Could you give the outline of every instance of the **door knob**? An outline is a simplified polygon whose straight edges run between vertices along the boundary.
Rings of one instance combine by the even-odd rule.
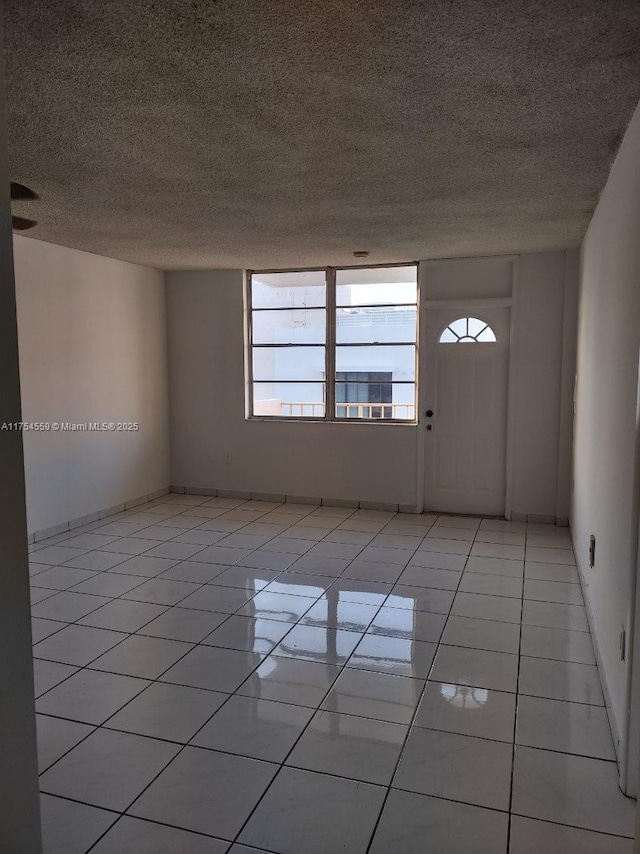
[[[429,409],[425,413],[427,417],[431,418],[433,415],[433,410]]]
[[[426,430],[428,431],[432,431],[433,428],[431,424],[429,424],[426,426]]]

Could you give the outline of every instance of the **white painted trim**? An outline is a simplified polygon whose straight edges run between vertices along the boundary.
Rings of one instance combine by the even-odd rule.
[[[106,508],[100,511],[100,519],[102,519],[125,511],[126,507],[126,502],[120,502],[116,504]]]
[[[426,294],[426,284],[424,280],[424,269],[423,262],[419,262],[417,270],[418,295],[417,378],[418,386],[416,400],[417,409],[416,414],[417,429],[416,434],[416,507],[418,512],[424,512],[426,499],[425,492],[426,457],[425,452],[425,432],[426,388],[425,356],[426,350],[426,324],[424,320],[424,311],[428,302]]]
[[[322,506],[341,507],[346,507],[356,509],[359,507],[359,501],[351,499],[330,498],[326,498],[322,497]]]
[[[225,490],[211,488],[172,486],[170,492],[189,495],[201,495],[226,497],[248,500],[279,500],[283,503],[299,503],[320,506],[349,507],[354,509],[382,510],[409,514],[414,515],[421,512],[414,504],[401,504],[334,497],[314,497],[265,493],[258,492]]]
[[[419,283],[419,262],[406,262],[344,266],[330,266],[294,269],[266,270],[247,269],[243,271],[243,297],[245,403],[245,420],[254,421],[289,422],[296,421],[308,423],[373,423],[373,419],[357,418],[339,418],[336,414],[336,366],[338,346],[357,346],[357,343],[340,345],[337,341],[337,272],[356,269],[366,270],[405,267],[414,267],[416,272],[416,337],[414,345],[416,368],[419,357],[419,347],[418,343],[420,298]],[[263,345],[253,343],[253,324],[252,277],[264,273],[292,273],[297,272],[313,272],[324,273],[325,287],[325,339],[322,345],[325,351],[324,404],[324,415],[316,417],[276,416],[255,415],[254,411],[253,388],[254,384],[253,369],[253,348]],[[386,424],[404,424],[415,425],[417,419],[383,419]],[[410,345],[406,341],[391,342],[376,342],[373,346]],[[414,404],[416,408],[419,383],[416,369],[414,379]],[[276,346],[293,348],[305,346],[301,344],[290,343]],[[315,306],[319,311],[322,306]]]
[[[529,523],[542,524],[546,524],[551,525],[556,524],[556,517],[551,514],[542,514],[534,513],[532,514],[526,514],[526,521]]]
[[[445,264],[449,265],[456,262],[465,263],[463,262],[482,260],[507,261],[505,262],[515,261],[520,257],[517,255],[485,255],[454,257],[438,259],[422,260],[419,263],[430,266],[435,266]]]
[[[559,403],[556,497],[556,517],[564,519],[570,511],[572,487],[574,416],[574,394],[576,374],[578,303],[577,259],[570,249],[564,252],[562,346],[560,383],[558,391]]]
[[[602,689],[613,743],[619,770],[621,761],[620,750],[620,735],[612,709],[611,701],[605,676],[605,671],[595,631],[595,622],[589,599],[587,595],[585,578],[583,569],[580,564],[579,556],[574,546],[574,554],[580,582],[590,634],[593,646],[599,678]],[[573,544],[573,535],[571,531],[572,542]],[[620,780],[621,788],[623,782]]]
[[[107,518],[112,515],[141,506],[173,491],[172,487],[168,486],[144,496],[139,496],[81,517],[75,518],[62,523],[29,533],[30,542],[38,542],[53,536],[70,531],[87,524]]]
[[[506,449],[505,472],[505,518],[509,521],[512,517],[513,499],[515,412],[516,402],[516,378],[515,345],[520,293],[520,259],[515,257],[512,264],[512,274],[510,307],[509,358],[507,399]]]
[[[358,503],[360,509],[369,510],[390,512],[399,513],[399,505],[393,503],[370,501],[362,501]]]
[[[626,742],[620,756],[620,785],[625,793],[634,797],[638,797],[640,782],[640,595],[640,544],[639,540],[640,520],[640,434],[636,430],[636,441],[634,467],[635,473],[633,495],[633,529],[631,533],[631,553],[635,569],[631,602],[631,611],[628,627],[629,636],[627,640],[630,673],[627,700],[628,711],[624,734]],[[640,424],[640,365],[639,363],[636,414],[636,425]]]
[[[168,494],[169,488],[163,487],[153,492],[148,495],[148,501],[152,501],[156,499],[160,498],[165,495]]]
[[[459,307],[464,310],[478,308],[496,308],[511,307],[512,303],[512,298],[506,297],[498,297],[494,298],[465,298],[441,299],[424,299],[424,307],[430,309],[455,309]]]
[[[322,502],[321,497],[311,496],[304,496],[292,494],[290,495],[285,495],[285,503],[300,504],[312,505],[317,506],[321,506]]]
[[[286,499],[286,495],[279,493],[257,492],[252,494],[252,500],[268,502],[275,503],[285,503]]]
[[[243,352],[244,368],[244,393],[245,419],[253,418],[252,393],[253,374],[252,361],[252,347],[251,343],[252,335],[251,285],[251,271],[246,269],[243,273],[243,340],[244,348]]]

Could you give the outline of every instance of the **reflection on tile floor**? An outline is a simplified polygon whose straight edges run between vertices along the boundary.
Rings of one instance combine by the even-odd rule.
[[[636,804],[619,793],[614,753],[569,534],[556,527],[446,516],[414,515],[336,507],[172,495],[31,546],[32,605],[44,841],[47,854],[191,853],[356,854],[531,854],[538,851],[631,854]]]

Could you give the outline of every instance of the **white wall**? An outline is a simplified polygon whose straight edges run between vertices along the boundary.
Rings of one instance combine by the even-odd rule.
[[[373,425],[245,421],[243,272],[238,270],[179,272],[167,273],[170,368],[172,450],[172,483],[181,486],[411,504],[415,502],[416,458],[415,428],[405,425]]]
[[[164,273],[159,271],[18,236],[14,240],[23,421],[29,422],[139,422],[139,432],[28,432],[24,434],[28,524],[30,532],[42,530],[162,489],[169,485],[168,396]]]
[[[575,323],[577,279],[574,250],[565,252],[538,253],[520,256],[518,264],[515,302],[513,308],[514,333],[512,363],[514,372],[513,393],[513,479],[512,508],[514,513],[537,517],[549,521],[567,521],[569,516],[570,446],[571,420],[561,419],[561,411],[571,408],[573,392],[573,360],[575,352]]]
[[[420,448],[424,427],[412,425],[266,422],[245,420],[243,273],[236,270],[176,271],[167,274],[171,402],[172,484],[179,486],[367,501],[416,506],[420,499],[420,483],[423,477]],[[517,392],[514,446],[518,464],[515,470],[514,511],[556,518],[559,474],[559,407],[562,367],[566,252],[522,256],[519,287],[523,305],[515,347],[521,378],[515,385]],[[512,262],[501,259],[469,259],[420,266],[420,278],[430,297],[471,296],[475,285],[481,297],[509,296]]]
[[[572,520],[574,542],[586,590],[616,736],[621,737],[623,759],[629,684],[629,661],[620,661],[619,640],[621,627],[631,628],[636,553],[637,489],[634,478],[638,424],[636,416],[640,333],[640,109],[631,122],[582,245],[578,350]],[[596,568],[588,569],[589,534],[596,535]]]

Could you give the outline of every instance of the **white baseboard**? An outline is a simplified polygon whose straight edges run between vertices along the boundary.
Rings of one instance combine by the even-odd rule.
[[[595,623],[589,599],[587,595],[586,583],[583,570],[579,563],[575,548],[576,563],[589,627],[600,681],[602,687],[607,715],[611,732],[618,768],[620,770],[622,760],[621,752],[624,748],[621,742],[621,735],[613,711],[603,663],[598,644],[597,636],[594,629]]]
[[[171,487],[171,492],[183,494],[217,496],[221,497],[247,500],[278,501],[282,503],[303,504],[323,506],[349,507],[355,509],[363,509],[414,514],[418,513],[416,505],[410,505],[335,497],[287,495],[272,493],[216,489],[175,485]]]
[[[170,493],[172,489],[168,486],[145,495],[136,497],[109,507],[104,508],[86,515],[69,520],[65,522],[29,533],[28,538],[29,544],[43,540],[74,529],[120,512],[137,507]]]

